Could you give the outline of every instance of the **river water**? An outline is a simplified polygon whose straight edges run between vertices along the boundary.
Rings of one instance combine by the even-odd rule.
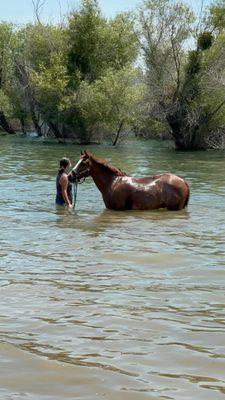
[[[167,170],[186,178],[192,191],[188,209],[176,212],[161,211],[143,212],[120,212],[106,211],[100,194],[90,177],[78,189],[76,211],[57,209],[54,204],[56,171],[60,157],[68,155],[75,164],[81,150],[79,146],[61,145],[20,137],[0,136],[0,219],[1,223],[0,238],[0,398],[6,400],[56,400],[75,399],[95,400],[190,399],[218,400],[225,398],[225,258],[224,250],[225,218],[225,152],[178,153],[173,150],[169,143],[145,142],[130,142],[116,149],[109,146],[90,146],[88,150],[134,176],[144,176]]]

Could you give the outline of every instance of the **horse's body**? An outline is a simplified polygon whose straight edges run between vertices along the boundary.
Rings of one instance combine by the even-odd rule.
[[[187,206],[189,198],[189,186],[183,179],[175,175],[168,173],[164,173],[144,178],[135,178],[127,176],[124,172],[85,152],[75,167],[74,170],[78,178],[86,177],[90,175],[93,179],[96,185],[102,194],[106,208],[116,210],[152,210],[162,208],[166,208],[169,210],[180,210]]]

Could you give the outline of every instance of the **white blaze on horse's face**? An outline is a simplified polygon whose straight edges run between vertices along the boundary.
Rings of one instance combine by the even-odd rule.
[[[75,172],[77,172],[78,166],[82,163],[83,159],[80,159],[77,164],[76,164],[72,170]]]
[[[86,177],[90,175],[90,161],[88,157],[81,157],[81,158],[78,162],[73,169],[73,172],[77,175],[78,179],[86,178]]]

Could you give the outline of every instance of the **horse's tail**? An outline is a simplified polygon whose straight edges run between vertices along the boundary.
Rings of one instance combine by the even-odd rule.
[[[184,181],[188,191],[187,196],[184,203],[183,208],[187,207],[188,203],[189,203],[190,195],[190,189],[188,183],[185,181]]]

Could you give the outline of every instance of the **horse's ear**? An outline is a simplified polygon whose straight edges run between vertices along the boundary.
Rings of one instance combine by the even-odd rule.
[[[80,154],[81,154],[82,157],[84,154],[82,150]]]
[[[85,156],[89,157],[91,155],[85,150],[84,152]]]

